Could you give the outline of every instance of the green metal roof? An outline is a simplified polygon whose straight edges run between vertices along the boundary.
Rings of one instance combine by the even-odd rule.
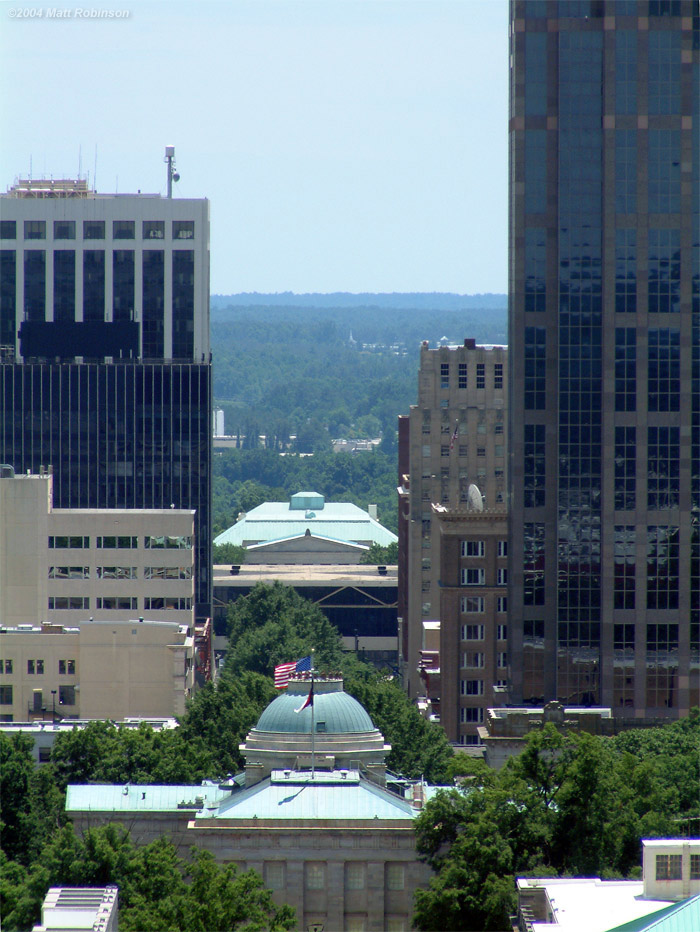
[[[314,719],[317,732],[319,723],[324,722],[326,734],[363,733],[375,731],[375,727],[369,715],[360,703],[344,691],[315,692],[314,701]],[[290,686],[290,691],[279,696],[271,702],[261,715],[256,727],[260,731],[279,733],[309,733],[311,728],[311,707],[307,708],[298,713],[296,711],[303,703],[308,693],[309,683],[302,686]]]
[[[165,812],[186,808],[197,809],[202,805],[218,803],[230,795],[230,789],[221,789],[214,783],[195,785],[160,785],[108,784],[73,785],[67,786],[66,811],[125,812]],[[203,800],[198,805],[198,799]],[[182,803],[192,803],[186,806]]]
[[[700,894],[663,908],[652,913],[607,930],[607,932],[698,932],[700,928]]]
[[[416,813],[409,802],[358,777],[356,773],[350,772],[344,781],[337,773],[333,783],[326,774],[318,773],[312,782],[310,774],[292,773],[289,780],[285,780],[280,773],[274,772],[273,776],[232,797],[215,810],[205,810],[197,814],[196,819],[252,820],[256,818],[262,820],[400,820],[411,824]]]
[[[253,509],[233,525],[214,539],[217,545],[228,543],[243,545],[244,541],[262,542],[303,535],[307,529],[317,536],[352,542],[368,541],[385,547],[398,540],[397,536],[383,526],[365,511],[352,503],[325,503],[323,509],[305,511],[290,507],[289,502],[267,502]]]

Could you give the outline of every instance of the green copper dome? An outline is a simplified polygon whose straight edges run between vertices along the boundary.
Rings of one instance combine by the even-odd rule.
[[[336,734],[354,734],[375,732],[375,727],[369,715],[358,701],[342,690],[342,681],[314,682],[314,726],[316,733]],[[256,726],[257,731],[277,733],[297,733],[308,734],[311,729],[311,707],[296,712],[303,704],[309,693],[310,686],[308,682],[290,682],[288,689],[274,700],[263,712]]]

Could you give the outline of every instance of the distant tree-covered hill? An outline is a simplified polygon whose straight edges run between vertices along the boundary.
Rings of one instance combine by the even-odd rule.
[[[508,297],[504,294],[491,294],[463,295],[448,293],[351,293],[345,292],[296,294],[292,292],[264,294],[254,292],[231,295],[212,295],[211,300],[212,310],[218,310],[222,308],[248,306],[281,307],[285,306],[327,308],[353,308],[364,307],[431,310],[492,309],[505,309]]]

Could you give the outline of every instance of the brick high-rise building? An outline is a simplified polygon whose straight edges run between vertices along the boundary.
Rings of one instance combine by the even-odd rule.
[[[475,734],[479,712],[461,714],[460,708],[492,704],[490,675],[495,671],[495,632],[499,621],[505,625],[506,521],[506,448],[507,348],[500,346],[478,345],[470,338],[460,346],[421,347],[417,405],[399,423],[400,467],[404,473],[400,489],[399,570],[399,613],[403,620],[405,671],[404,680],[413,699],[426,694],[419,672],[425,622],[440,621],[441,715],[454,742]],[[482,521],[474,523],[474,503],[478,501]],[[501,602],[496,594],[498,563]],[[486,653],[493,654],[493,664],[486,662]],[[503,638],[501,654],[507,649]]]
[[[569,705],[603,705],[628,718],[680,716],[700,701],[700,178],[700,9],[696,0],[511,0],[511,33],[509,349],[510,367],[510,641],[513,702],[540,703],[556,698]]]
[[[209,201],[163,198],[157,195],[102,195],[90,190],[84,181],[21,181],[0,198],[0,459],[19,472],[39,473],[41,466],[53,466],[55,508],[182,508],[195,510],[195,605],[198,617],[211,615],[210,537],[211,469],[211,373],[209,339]]]

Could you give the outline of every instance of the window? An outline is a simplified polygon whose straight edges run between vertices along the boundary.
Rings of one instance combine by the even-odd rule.
[[[431,568],[431,560],[429,557],[426,557],[422,558],[422,570],[425,571],[429,571]]]
[[[11,675],[13,672],[13,659],[5,659],[4,661],[0,660],[0,672],[4,672],[5,675]]]
[[[484,719],[484,711],[482,707],[477,707],[475,708],[464,708],[460,709],[460,720],[462,724],[477,723],[475,724],[483,723]]]
[[[498,568],[497,571],[497,585],[502,586],[507,586],[507,576],[508,572],[506,568]]]
[[[90,579],[90,570],[89,566],[49,566],[48,579]]]
[[[96,602],[96,609],[107,610],[136,610],[138,607],[138,597],[118,596],[112,597],[97,597]]]
[[[49,549],[86,549],[90,547],[90,538],[79,536],[49,536],[48,541]]]
[[[37,674],[38,675],[42,675],[44,672],[44,659],[27,659],[27,673],[31,675]]]
[[[59,705],[68,705],[72,706],[75,705],[75,700],[76,688],[72,685],[67,686],[59,686]]]
[[[524,405],[526,410],[544,410],[546,403],[546,328],[542,327],[528,326],[525,330],[524,357]]]
[[[545,425],[539,424],[525,424],[524,429],[524,473],[523,477],[524,507],[537,507],[545,505]]]
[[[13,687],[9,685],[0,686],[0,705],[13,705]]]
[[[441,445],[441,457],[445,457],[449,456],[450,450],[450,446],[448,445]]]
[[[484,684],[483,680],[461,680],[461,694],[469,696],[480,696],[484,694]]]
[[[615,426],[614,468],[614,505],[616,510],[631,510],[635,508],[636,490],[636,428],[632,426]]]
[[[325,875],[325,864],[321,862],[307,862],[305,865],[305,888],[311,890],[316,890],[325,889],[326,882]]]
[[[464,641],[479,640],[484,640],[485,625],[479,624],[470,625],[461,625],[461,638]]]
[[[498,557],[500,558],[507,557],[508,551],[508,544],[507,540],[498,540]]]
[[[467,540],[461,542],[461,557],[484,557],[484,540]]]
[[[59,663],[59,675],[75,675],[76,670],[75,659],[60,659],[58,663]]]
[[[392,891],[399,891],[404,889],[405,885],[405,868],[403,864],[397,863],[388,863],[386,866],[386,889]]]
[[[102,579],[137,579],[137,567],[108,566],[97,567],[97,578]]]
[[[144,609],[149,610],[190,610],[192,601],[189,597],[184,598],[170,597],[146,597],[144,600]]]
[[[469,668],[478,669],[483,668],[485,664],[485,656],[483,652],[473,651],[466,651],[462,653],[462,659],[461,664],[462,668],[469,669]]]
[[[458,389],[467,389],[467,363],[458,363]]]
[[[676,328],[648,329],[648,409],[655,412],[680,411],[680,330]]]
[[[458,448],[458,452],[459,456],[467,456],[468,454],[468,445],[466,444],[460,444]]]
[[[690,854],[690,880],[696,880],[700,879],[700,854]]]
[[[83,237],[85,240],[100,239],[105,239],[105,225],[104,221],[83,221]]]
[[[507,608],[508,602],[507,596],[498,596],[497,599],[497,613],[503,613],[507,612]]]
[[[173,221],[172,228],[172,233],[173,239],[193,239],[195,227],[194,221]]]
[[[503,669],[507,668],[508,664],[507,659],[507,652],[497,652],[497,666],[499,669]]]
[[[192,578],[192,567],[152,567],[148,566],[144,568],[144,579],[176,579],[184,580]]]
[[[462,597],[461,602],[461,613],[484,613],[485,609],[485,601],[484,597],[477,597]]]
[[[74,240],[76,235],[75,226],[75,221],[54,221],[54,239],[63,239]]]
[[[477,363],[476,368],[476,389],[485,389],[485,363]]]
[[[507,640],[507,624],[497,624],[497,640]]]
[[[113,220],[113,239],[135,239],[135,222],[126,220]]]
[[[48,597],[48,606],[49,610],[82,610],[89,609],[90,605],[90,601],[89,597],[75,596],[67,597]]]
[[[635,411],[637,387],[636,380],[636,363],[637,357],[636,338],[637,334],[635,328],[615,328],[615,411]]]
[[[98,549],[136,549],[138,545],[136,536],[98,536],[96,544]]]
[[[285,862],[281,861],[264,862],[264,881],[267,888],[273,890],[280,890],[285,888]]]
[[[662,854],[656,856],[656,880],[680,880],[682,877],[682,855]]]
[[[359,862],[350,862],[345,864],[345,890],[361,890],[365,889],[366,881],[366,864]]]
[[[0,223],[0,239],[16,239],[16,221],[1,220]]]
[[[482,568],[475,568],[470,567],[461,569],[461,586],[481,586],[485,584],[485,570]]]
[[[142,230],[143,239],[164,239],[165,231],[165,226],[164,221],[143,221]]]
[[[494,389],[503,389],[503,363],[494,363]]]
[[[449,389],[449,363],[441,363],[440,368],[440,385],[441,389]]]
[[[51,747],[39,747],[39,763],[48,763],[51,758]]]
[[[46,221],[24,221],[24,238],[28,240],[33,239],[46,239]]]
[[[144,538],[144,547],[147,549],[188,549],[192,547],[192,538],[189,536],[150,536]]]

